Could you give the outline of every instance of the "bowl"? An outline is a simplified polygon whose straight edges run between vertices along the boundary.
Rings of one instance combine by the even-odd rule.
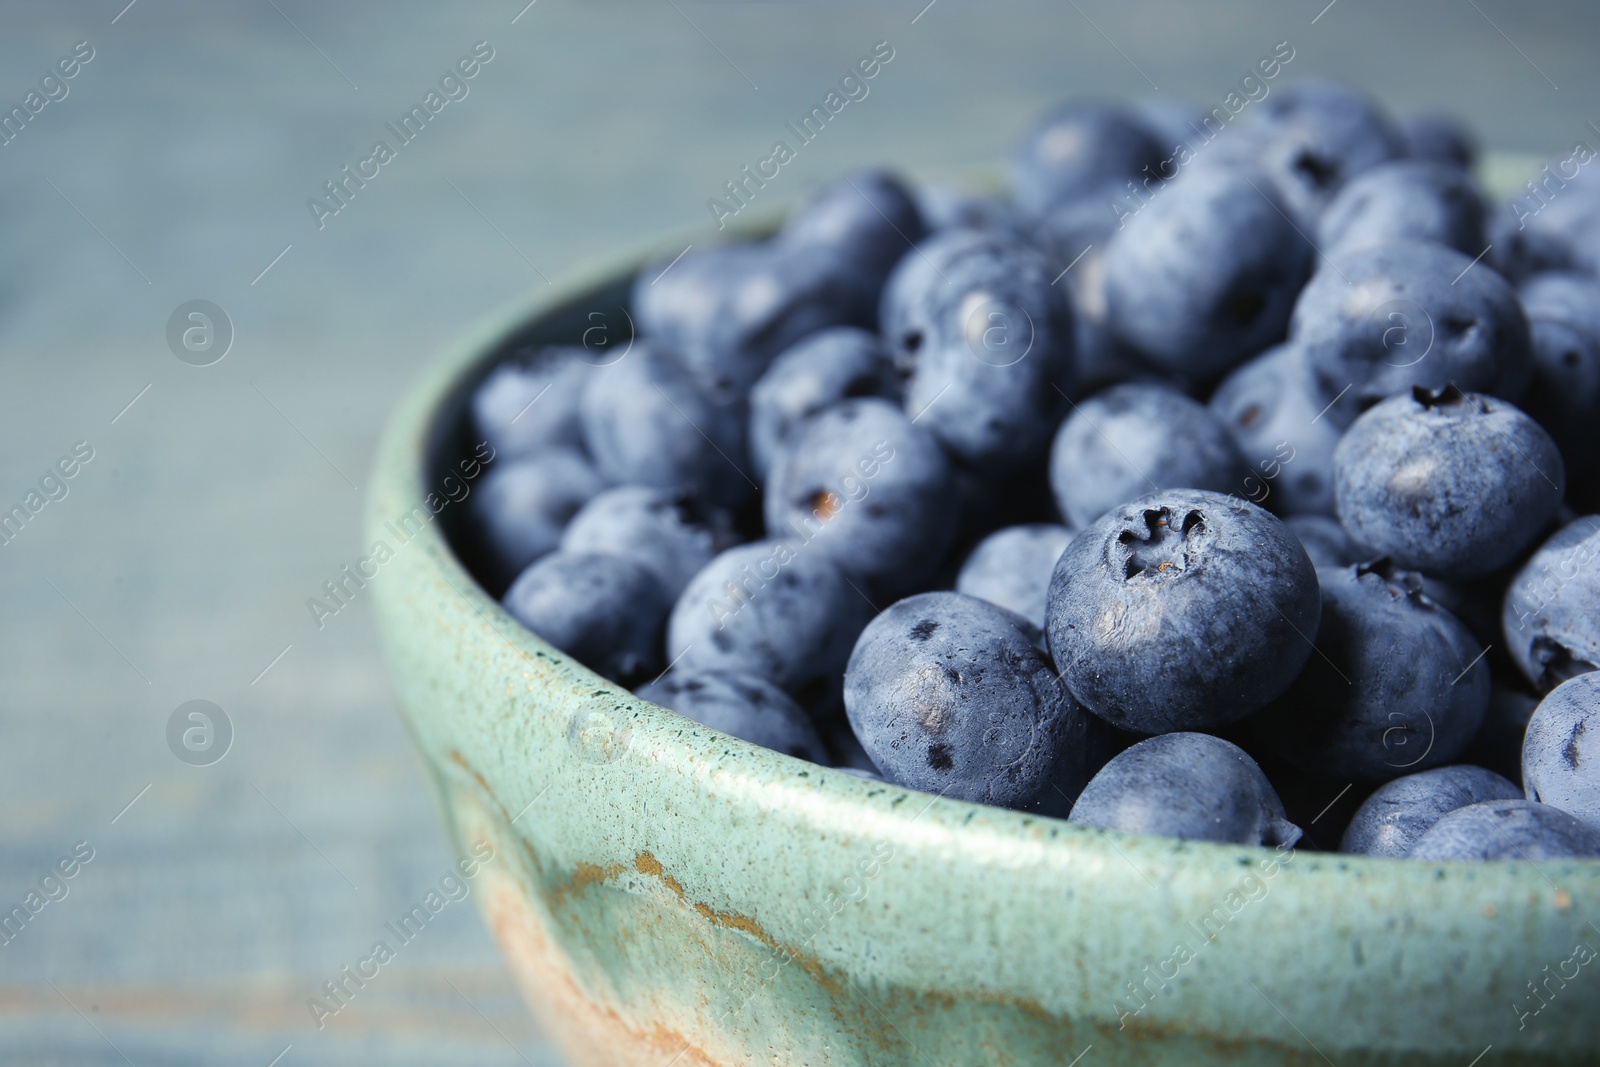
[[[628,281],[643,264],[675,254],[681,242],[541,292],[482,325],[438,362],[395,413],[378,452],[366,519],[367,541],[389,548],[372,587],[394,684],[472,894],[540,1024],[574,1065],[870,1065],[905,1067],[1151,1064],[1416,1064],[1597,1063],[1600,1052],[1600,861],[1439,865],[1125,835],[919,793],[762,750],[636,698],[524,630],[471,576],[452,550],[476,472],[465,407],[473,385],[513,346],[535,342],[589,343],[598,363],[626,357]]]

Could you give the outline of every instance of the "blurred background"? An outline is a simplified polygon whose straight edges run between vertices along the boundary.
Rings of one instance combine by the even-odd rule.
[[[1037,111],[1069,95],[1176,96],[1212,108],[1281,40],[1296,51],[1285,81],[1321,73],[1357,82],[1398,112],[1444,108],[1470,121],[1488,148],[1527,155],[1565,154],[1600,116],[1599,7],[1470,0],[1382,5],[1366,0],[1293,2],[797,3],[356,2],[115,0],[45,4],[0,4],[0,112],[25,107],[0,144],[0,510],[29,509],[0,555],[0,913],[20,905],[61,858],[93,854],[0,949],[0,1059],[9,1064],[554,1064],[469,904],[453,904],[320,1031],[305,1003],[438,881],[452,859],[390,691],[366,596],[317,624],[305,602],[363,553],[358,526],[367,468],[386,413],[427,361],[485,316],[591,264],[707,226],[712,198],[882,40],[895,58],[760,195],[776,206],[856,163],[888,162],[919,178],[961,177],[993,168]],[[318,218],[306,203],[357,161],[473,47],[493,56],[429,125],[334,215]],[[27,495],[73,449],[92,456],[58,493]],[[210,301],[211,334],[180,342],[194,300]],[[177,708],[205,700],[209,735],[178,736],[198,723]]]

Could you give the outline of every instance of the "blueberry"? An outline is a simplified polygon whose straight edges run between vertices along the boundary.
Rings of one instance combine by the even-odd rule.
[[[722,671],[673,672],[636,690],[638,697],[671,709],[701,724],[759,746],[825,766],[831,763],[820,737],[806,712],[779,688],[761,677]]]
[[[1304,353],[1294,345],[1279,345],[1239,366],[1218,386],[1208,402],[1213,413],[1222,420],[1252,472],[1240,490],[1242,495],[1281,514],[1334,515],[1332,454],[1342,432],[1332,419],[1321,417],[1327,401],[1321,396]]]
[[[865,264],[827,246],[768,242],[721,246],[688,252],[676,264],[658,263],[642,271],[633,285],[633,311],[640,332],[674,354],[709,395],[724,403],[741,399],[779,353],[812,332],[836,325],[873,326],[882,278]]]
[[[1095,265],[1103,260],[1104,246],[1122,225],[1118,208],[1124,191],[1115,186],[1108,186],[1083,196],[1059,203],[1030,224],[1026,236],[1065,270],[1070,265],[1072,269],[1060,277],[1059,282],[1074,288],[1095,280],[1096,275],[1104,272]],[[1083,300],[1075,300],[1075,308],[1081,305],[1094,317],[1104,320],[1103,285],[1082,291]]]
[[[1050,586],[1047,631],[1049,649],[1070,690],[1088,709],[1115,726],[1147,734],[1209,728],[1242,719],[1289,687],[1308,658],[1316,632],[1319,599],[1316,572],[1296,537],[1274,516],[1249,502],[1206,491],[1178,489],[1152,494],[1113,509],[1077,536],[1060,557]]]
[[[1175,168],[1171,162],[1201,136],[1207,113],[1199,107],[1181,99],[1155,97],[1141,100],[1132,105],[1133,114],[1163,149],[1165,166],[1154,167],[1150,171],[1164,178],[1170,178]]]
[[[1377,165],[1347,182],[1319,219],[1319,249],[1329,256],[1341,251],[1400,240],[1430,240],[1476,257],[1485,247],[1485,209],[1479,193],[1469,174],[1458,166],[1410,160],[1398,160]]]
[[[1311,246],[1286,216],[1270,182],[1261,173],[1228,167],[1187,170],[1157,193],[1113,235],[1106,249],[1104,269],[1109,322],[1114,333],[1160,369],[1197,378],[1211,378],[1283,338],[1294,302],[1310,268]]]
[[[1512,204],[1503,204],[1490,210],[1486,220],[1486,228],[1490,249],[1483,260],[1511,282],[1521,285],[1541,273],[1571,271],[1574,267],[1574,257],[1564,234],[1550,232],[1542,228],[1528,226],[1520,211]]]
[[[764,363],[760,354],[742,351],[738,342],[754,323],[730,316],[730,309],[738,303],[741,290],[753,278],[770,274],[773,256],[763,243],[734,243],[699,250],[688,249],[676,263],[665,261],[641,269],[632,286],[631,303],[636,329],[654,344],[678,355],[685,367],[702,376],[702,384],[731,397],[739,392],[733,381],[734,372],[747,373],[742,363]],[[751,367],[748,372],[752,382],[761,371]],[[770,280],[766,288],[776,291],[776,282]],[[738,364],[724,372],[722,363]]]
[[[1570,231],[1564,234],[1573,270],[1592,276],[1600,276],[1600,191],[1590,189],[1591,202],[1585,215],[1573,222]]]
[[[722,670],[754,675],[772,681],[812,711],[825,711],[836,705],[844,667],[856,638],[873,611],[863,596],[824,554],[807,545],[778,541],[759,541],[731,548],[716,557],[690,581],[672,609],[667,630],[667,655],[679,671]]]
[[[1509,653],[1522,673],[1540,692],[1548,692],[1562,682],[1584,672],[1600,670],[1600,616],[1594,609],[1600,601],[1600,516],[1587,515],[1564,526],[1541,545],[1517,573],[1506,590],[1501,625]]]
[[[900,179],[885,170],[866,170],[847,175],[823,187],[790,215],[778,239],[788,246],[817,246],[866,266],[880,284],[893,266],[927,231],[915,200]]]
[[[1600,832],[1558,809],[1527,800],[1498,800],[1469,805],[1446,814],[1414,844],[1407,857],[1416,860],[1431,861],[1540,860],[1600,857]]]
[[[660,580],[669,597],[676,598],[690,581],[716,554],[738,542],[726,511],[704,505],[694,493],[641,486],[622,486],[597,494],[574,516],[561,536],[560,547],[566,552],[611,554],[631,558],[645,566]]]
[[[1594,432],[1595,420],[1600,414],[1600,284],[1593,279],[1572,273],[1549,273],[1536,276],[1519,291],[1529,321],[1533,355],[1533,380],[1522,400],[1523,409],[1549,431],[1561,449],[1570,478],[1589,473],[1600,463],[1600,439]]]
[[[856,736],[847,719],[841,715],[821,719],[819,726],[823,733],[823,737],[832,754],[832,766],[878,780],[883,780],[876,767]]]
[[[1009,201],[958,186],[935,183],[919,185],[914,193],[920,214],[929,232],[951,229],[989,230],[1007,234],[1018,234],[1024,226]]]
[[[618,556],[556,552],[543,557],[524,571],[505,594],[504,605],[511,614],[538,636],[603,676],[625,686],[636,685],[660,671],[662,626],[671,602],[655,576],[641,564]]]
[[[1337,515],[1356,542],[1394,560],[1399,566],[1446,578],[1471,578],[1487,575],[1508,564],[1535,540],[1560,507],[1566,485],[1563,463],[1554,442],[1538,424],[1505,401],[1448,387],[1437,393],[1420,387],[1382,402],[1357,418],[1333,453]]]
[[[1056,562],[1074,535],[1064,526],[1049,524],[1031,524],[1006,527],[991,534],[977,545],[963,563],[956,581],[957,592],[985,600],[1022,616],[1042,632],[1045,622],[1048,589]]]
[[[1573,267],[1592,267],[1591,256],[1582,246],[1600,212],[1600,176],[1593,167],[1572,160],[1552,159],[1533,174],[1507,205],[1512,227],[1519,235],[1533,237],[1538,247],[1558,247]],[[1563,265],[1552,269],[1570,269]]]
[[[1279,88],[1250,113],[1240,132],[1260,146],[1258,159],[1282,194],[1286,209],[1311,233],[1322,210],[1347,181],[1371,167],[1398,156],[1403,149],[1402,136],[1392,122],[1366,94],[1348,86],[1315,78]]]
[[[769,473],[773,456],[792,429],[805,419],[846,398],[872,396],[900,400],[900,383],[890,356],[876,335],[853,327],[835,327],[813,334],[780,355],[755,385],[750,394],[750,452],[755,467],[763,478]]]
[[[1559,685],[1542,700],[1529,721],[1522,752],[1523,778],[1528,799],[1555,806],[1600,831],[1600,673],[1592,672],[1575,677]]]
[[[1143,740],[1111,759],[1087,784],[1071,810],[1070,821],[1103,829],[1152,834],[1187,840],[1204,840],[1248,845],[1293,846],[1303,832],[1288,820],[1281,801],[1259,766],[1239,746],[1205,733],[1175,732]]]
[[[573,448],[551,448],[545,451],[493,463],[468,501],[474,527],[486,556],[486,571],[492,585],[502,586],[541,556],[556,549],[566,524],[585,503],[604,489],[606,484],[583,454]]]
[[[907,418],[897,407],[880,398],[845,399],[801,424],[778,450],[766,489],[764,507],[768,536],[800,541],[805,552],[824,555],[868,589],[896,594],[914,587],[937,567],[954,537],[959,500],[953,486],[949,462],[930,433]]]
[[[1350,250],[1325,261],[1302,291],[1293,311],[1292,338],[1305,352],[1324,396],[1336,402],[1326,416],[1345,427],[1369,405],[1417,385],[1438,389],[1452,381],[1465,390],[1489,393],[1514,400],[1528,384],[1532,366],[1528,324],[1514,291],[1502,277],[1464,254],[1431,242],[1405,241]]]
[[[1476,161],[1477,153],[1476,141],[1470,130],[1453,116],[1434,113],[1424,113],[1406,117],[1400,125],[1406,158],[1415,160],[1450,165],[1469,171]]]
[[[1453,762],[1466,748],[1482,724],[1489,699],[1489,672],[1478,644],[1462,623],[1423,592],[1416,577],[1382,563],[1317,571],[1323,600],[1315,650],[1295,683],[1253,721],[1270,749],[1300,770],[1348,780],[1380,781]]]
[[[1089,390],[1117,382],[1157,377],[1145,366],[1136,352],[1114,335],[1110,327],[1105,282],[1105,248],[1121,225],[1119,208],[1127,190],[1113,187],[1059,204],[1038,220],[1031,232],[1031,238],[1064,272],[1056,283],[1068,289],[1073,311],[1076,376],[1082,389]]]
[[[587,444],[599,471],[613,483],[643,485],[662,489],[694,491],[717,503],[732,504],[753,493],[753,483],[746,474],[744,414],[738,407],[717,402],[700,388],[678,361],[661,349],[636,342],[630,355],[612,365],[595,369],[579,407]]]
[[[1147,169],[1158,168],[1167,153],[1141,120],[1118,105],[1093,101],[1072,101],[1047,114],[1028,131],[1011,161],[1010,176],[1011,194],[1023,212],[1037,217],[1058,202],[1086,193],[1111,181],[1124,182],[1141,177]]]
[[[1466,764],[1439,767],[1394,779],[1377,789],[1360,807],[1344,833],[1339,850],[1347,853],[1394,857],[1405,857],[1418,839],[1444,815],[1463,807],[1485,801],[1520,799],[1523,791],[1510,781],[1489,770]]]
[[[1058,508],[1071,526],[1085,527],[1117,505],[1152,491],[1180,488],[1243,492],[1247,472],[1226,426],[1203,405],[1167,387],[1151,384],[1124,384],[1111,387],[1078,404],[1057,431],[1050,455],[1050,483]]]
[[[1316,568],[1340,568],[1360,562],[1365,554],[1350,539],[1348,534],[1337,521],[1322,515],[1290,515],[1285,521],[1286,526],[1296,535]]]
[[[961,799],[1014,807],[1038,804],[1054,782],[1073,794],[1088,777],[1089,724],[1044,654],[1030,638],[1025,620],[995,605],[958,593],[933,591],[898,601],[870,622],[857,641],[845,674],[845,705],[851,726],[878,768],[890,780],[907,787]]]
[[[552,446],[581,447],[582,433],[576,406],[592,368],[582,357],[586,349],[554,346],[522,349],[491,371],[472,395],[472,415],[476,432],[491,445],[500,459],[512,459]]]
[[[976,469],[1005,471],[1041,453],[1073,387],[1073,328],[1070,301],[1062,288],[1051,283],[1060,272],[1036,251],[1012,238],[974,231],[948,231],[930,238],[900,262],[884,289],[880,315],[883,335],[906,381],[904,407],[960,461]]]

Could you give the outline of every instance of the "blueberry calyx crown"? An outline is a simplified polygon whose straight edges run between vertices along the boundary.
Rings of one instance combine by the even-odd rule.
[[[1336,187],[1341,172],[1337,160],[1326,158],[1309,149],[1303,149],[1294,160],[1293,168],[1305,176],[1318,189],[1330,189]]]
[[[1190,536],[1205,528],[1205,516],[1197,509],[1188,510],[1177,525],[1173,525],[1171,509],[1163,507],[1144,510],[1143,515],[1145,533],[1125,528],[1116,541],[1127,549],[1124,578],[1130,580],[1143,573],[1166,575],[1180,573],[1189,569]]]
[[[1483,401],[1464,392],[1452,380],[1436,391],[1424,386],[1413,386],[1412,392],[1415,400],[1425,409],[1446,409],[1458,411],[1475,406],[1480,413],[1488,413],[1488,407]]]
[[[671,498],[670,504],[682,524],[686,526],[699,526],[708,524],[711,518],[711,513],[699,493],[692,490],[681,490]]]
[[[1423,607],[1435,607],[1436,603],[1425,591],[1420,573],[1397,568],[1389,557],[1385,556],[1354,565],[1358,578],[1370,574],[1377,576],[1384,582],[1391,596],[1397,599],[1403,597],[1415,605]]]
[[[1533,640],[1530,650],[1530,659],[1539,672],[1538,683],[1542,689],[1548,690],[1581,674],[1600,669],[1597,665],[1589,662],[1562,642],[1552,637],[1542,635]]]

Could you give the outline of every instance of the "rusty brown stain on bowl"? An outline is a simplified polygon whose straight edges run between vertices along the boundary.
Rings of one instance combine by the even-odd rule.
[[[685,899],[685,893],[681,882],[667,872],[651,851],[646,850],[638,853],[635,858],[634,865],[639,872],[656,878],[681,899]]]
[[[651,851],[642,851],[636,856],[635,866],[640,872],[657,878],[705,919],[719,926],[740,931],[756,939],[777,954],[794,960],[820,985],[831,993],[836,994],[842,991],[839,984],[815,957],[783,944],[775,938],[753,917],[730,910],[720,910],[702,902],[689,902],[680,881],[667,872]]]
[[[564,905],[569,897],[581,892],[593,885],[601,884],[618,875],[628,868],[622,864],[599,865],[581,860],[576,863],[572,874],[566,879],[551,887],[548,891],[549,906],[554,910]]]
[[[575,977],[568,955],[553,944],[530,913],[524,894],[511,882],[497,886],[485,905],[491,931],[506,957],[524,997],[547,1032],[552,1033],[566,1060],[575,1067],[630,1067],[637,1064],[681,1064],[688,1067],[731,1067],[731,1062],[715,1060],[680,1031],[660,1022],[642,1027],[590,994]]]
[[[487,799],[494,804],[506,826],[510,828],[513,822],[508,810],[500,801],[484,776],[468,763],[459,750],[453,748],[450,753],[450,759],[473,778]],[[542,872],[543,868],[538,856],[531,842],[525,835],[517,834],[516,838],[534,871]]]
[[[495,794],[485,777],[471,765],[467,761],[458,749],[452,749],[450,753],[450,759],[473,778],[483,791],[486,797],[494,803],[507,824],[511,824],[511,818],[508,811]]]

